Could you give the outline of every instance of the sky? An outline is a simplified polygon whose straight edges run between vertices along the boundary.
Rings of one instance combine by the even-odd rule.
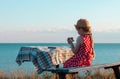
[[[96,43],[120,43],[120,0],[0,0],[0,43],[66,43],[66,39],[69,37],[74,37],[75,40],[78,35],[74,27],[78,19],[83,18],[88,19],[92,27],[92,31],[95,44]]]

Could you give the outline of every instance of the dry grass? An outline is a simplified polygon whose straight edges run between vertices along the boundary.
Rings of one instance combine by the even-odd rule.
[[[35,73],[34,72],[30,74],[29,73],[28,71],[24,71],[19,70],[15,71],[11,71],[10,73],[6,73],[2,71],[0,71],[0,79],[54,79],[56,78],[52,75],[50,75],[50,74],[45,72],[44,74],[40,75],[38,75]],[[75,79],[115,79],[115,78],[114,74],[112,70],[103,70],[105,71],[101,70],[103,71],[97,70],[95,71],[93,72],[95,73],[91,72],[93,73],[90,72],[85,75],[87,76],[83,76],[77,75],[77,78]]]
[[[83,77],[78,76],[78,79],[116,79],[112,69],[108,69],[110,70],[95,70],[94,73],[88,72],[90,73],[85,74],[87,75]]]
[[[38,75],[34,73],[29,74],[29,72],[25,71],[18,70],[16,71],[12,71],[8,73],[4,73],[3,71],[0,71],[0,79],[44,79],[42,78]]]

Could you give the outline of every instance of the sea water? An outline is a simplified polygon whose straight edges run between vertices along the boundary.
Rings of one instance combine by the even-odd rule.
[[[3,71],[7,72],[16,70],[20,69],[21,70],[28,70],[28,69],[32,71],[34,71],[34,67],[32,63],[33,62],[26,62],[21,65],[22,66],[18,66],[17,62],[16,64],[16,58],[21,47],[26,46],[68,46],[68,47],[70,46],[66,43],[0,43],[0,71]],[[104,64],[109,63],[120,62],[120,43],[95,43],[95,47],[96,55],[95,59],[93,61],[93,65],[98,64]]]

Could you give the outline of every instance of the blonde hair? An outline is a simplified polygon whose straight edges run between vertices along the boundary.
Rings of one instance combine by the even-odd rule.
[[[79,19],[77,22],[77,24],[75,26],[76,29],[82,28],[85,32],[87,32],[91,33],[91,27],[89,21],[86,19]]]

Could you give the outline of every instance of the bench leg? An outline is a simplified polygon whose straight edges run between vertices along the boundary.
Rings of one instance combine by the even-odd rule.
[[[112,68],[114,71],[116,79],[120,79],[120,73],[119,66],[116,66]]]
[[[66,79],[65,76],[67,74],[63,73],[53,73],[52,75],[52,79]]]

